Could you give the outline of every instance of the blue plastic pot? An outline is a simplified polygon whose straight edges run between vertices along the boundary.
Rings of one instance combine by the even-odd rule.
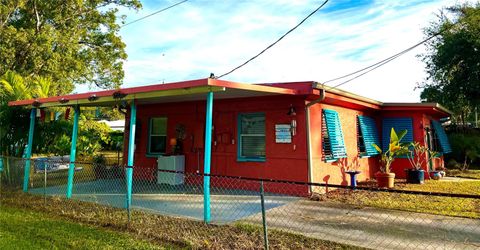
[[[425,175],[425,171],[423,170],[409,169],[404,170],[406,171],[407,183],[418,184],[422,184],[424,183]]]

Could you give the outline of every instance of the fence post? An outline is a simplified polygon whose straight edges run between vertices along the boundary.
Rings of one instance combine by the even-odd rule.
[[[46,195],[47,179],[47,167],[48,166],[44,165],[44,191],[43,189],[44,193],[44,205],[46,205],[46,199],[47,193]]]
[[[128,160],[126,170],[126,182],[127,186],[126,203],[126,207],[128,215],[128,222],[130,222],[130,209],[132,197],[132,186],[134,158],[135,137],[136,129],[136,105],[133,99],[130,105],[131,110],[130,115],[130,125],[128,147]]]
[[[70,161],[68,173],[68,177],[67,190],[66,196],[69,200],[70,199],[72,195],[73,184],[75,168],[76,153],[76,149],[78,130],[80,108],[79,106],[75,106],[74,111],[75,111],[74,118],[72,136],[70,155]]]
[[[205,144],[204,149],[205,147],[204,160],[204,222],[209,223],[211,219],[210,202],[210,175],[211,155],[212,133],[212,122],[213,116],[212,118],[213,106],[213,92],[209,92],[207,95],[206,111],[205,130]]]
[[[264,197],[264,185],[262,180],[260,183],[261,184],[260,189],[261,206],[262,212],[263,233],[264,239],[264,247],[265,249],[269,249],[268,235],[268,231],[267,227],[266,218],[265,206]]]
[[[36,112],[36,108],[32,108],[30,115],[29,133],[28,138],[28,143],[27,145],[25,158],[26,158],[24,173],[23,193],[28,191],[28,187],[30,175],[30,173],[31,157],[33,145],[33,138],[35,122]]]

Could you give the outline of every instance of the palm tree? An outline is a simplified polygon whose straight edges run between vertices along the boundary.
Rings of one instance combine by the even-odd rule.
[[[32,90],[30,85],[26,83],[23,77],[12,71],[7,71],[4,75],[0,76],[0,155],[10,156],[8,155],[18,156],[18,154],[25,145],[24,138],[19,136],[19,126],[19,122],[24,120],[22,114],[25,113],[25,109],[8,107],[8,102],[11,101],[32,98]],[[5,169],[0,174],[5,176],[5,179],[9,185],[14,184],[21,175],[20,168],[10,166],[13,159],[5,158],[2,157],[1,162]],[[16,147],[11,147],[12,145],[16,145]]]
[[[25,99],[32,99],[32,89],[31,85],[25,83],[24,78],[18,74],[12,71],[7,71],[4,75],[0,77],[0,90],[1,104],[6,104],[10,101]]]
[[[32,87],[33,93],[32,97],[37,98],[43,98],[52,96],[56,95],[56,89],[53,88],[53,84],[51,78],[41,77],[36,77],[33,81],[33,85]]]
[[[7,71],[4,75],[0,76],[0,153],[5,154],[18,154],[19,152],[18,148],[24,148],[24,138],[18,138],[18,130],[23,130],[16,126],[24,127],[25,126],[22,118],[25,117],[26,110],[22,108],[16,108],[8,107],[8,102],[11,101],[26,99],[32,99],[32,88],[33,84],[28,84],[22,76],[12,71]],[[17,145],[17,150],[9,150],[11,145]]]

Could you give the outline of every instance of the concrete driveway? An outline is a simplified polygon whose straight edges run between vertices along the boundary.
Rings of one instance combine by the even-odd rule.
[[[177,186],[163,185],[141,182],[133,184],[132,208],[144,210],[153,213],[177,217],[194,219],[202,221],[204,212],[203,203],[203,191],[200,186],[190,185],[181,185]],[[218,224],[227,224],[257,214],[261,214],[261,205],[260,198],[257,192],[245,190],[227,189],[220,189],[212,188],[211,193],[211,222]],[[126,190],[125,181],[122,179],[104,179],[74,184],[72,198],[78,200],[97,203],[119,208],[125,208]],[[65,196],[66,189],[66,185],[61,185],[42,188],[34,188],[29,190],[30,193],[53,196]],[[283,196],[272,196],[265,209],[272,209],[301,199],[297,197]]]
[[[313,201],[302,199],[271,209],[267,211],[267,223],[270,228],[276,228],[302,234],[311,237],[374,249],[480,249],[480,220],[407,212],[392,210],[369,208],[357,208],[326,202]],[[245,222],[261,223],[261,214],[248,217]]]

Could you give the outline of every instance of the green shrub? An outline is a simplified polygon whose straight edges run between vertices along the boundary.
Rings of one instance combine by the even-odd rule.
[[[108,144],[102,144],[102,148],[106,150],[113,151],[121,151],[123,148],[124,136],[123,131],[110,131],[109,134],[110,142],[109,140]]]
[[[472,165],[480,165],[480,134],[474,131],[456,131],[449,134],[448,136],[452,149],[452,153],[446,155],[445,159],[449,167],[459,168],[464,170],[467,169]]]
[[[66,120],[58,120],[60,121],[46,122],[39,122],[34,134],[34,152],[42,154],[65,155],[69,154],[71,145],[71,138],[73,127],[72,121]],[[108,149],[112,143],[112,140],[110,134],[112,131],[106,124],[91,120],[85,120],[83,117],[79,122],[79,129],[77,143],[77,151],[80,156],[89,157],[102,150],[103,149]]]

